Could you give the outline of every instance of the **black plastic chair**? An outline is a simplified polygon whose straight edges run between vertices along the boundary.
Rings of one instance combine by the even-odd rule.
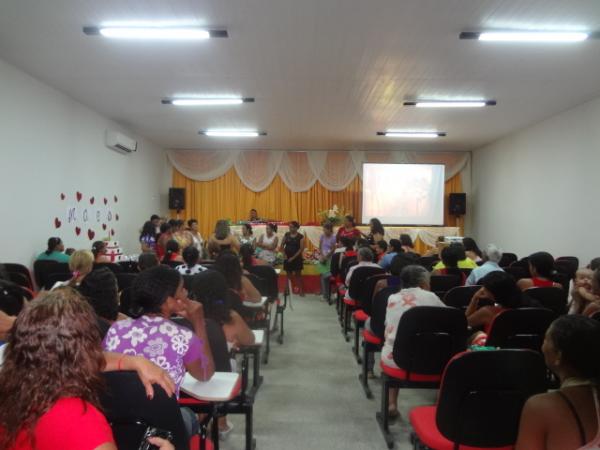
[[[557,258],[556,257],[555,263],[558,262],[562,262],[569,263],[572,267],[573,272],[577,271],[579,267],[579,260],[577,257],[573,256],[562,256]]]
[[[133,301],[132,289],[131,286],[122,290],[120,294],[119,311],[128,316],[133,318],[137,318],[141,316],[143,312],[141,308]]]
[[[439,261],[439,257],[435,256],[421,256],[423,257],[419,257],[416,261],[416,264],[420,265],[424,267],[429,271],[431,271],[434,265]]]
[[[442,300],[446,305],[452,307],[462,309],[463,311],[466,310],[473,296],[481,287],[480,285],[473,285],[471,286],[458,286],[454,287],[447,291]]]
[[[530,274],[528,268],[525,268],[521,266],[517,266],[511,265],[512,266],[502,268],[504,271],[512,276],[517,281],[524,278],[530,278]]]
[[[154,396],[152,400],[148,399],[144,387],[135,372],[118,371],[120,372],[107,372],[103,374],[106,384],[106,388],[101,394],[100,399],[105,415],[111,426],[116,443],[119,450],[138,450],[142,441],[142,437],[147,427],[151,426],[172,432],[173,438],[173,444],[177,450],[190,448],[185,426],[175,396],[168,397],[159,385],[154,385]]]
[[[267,365],[270,352],[271,327],[270,325],[271,321],[273,304],[275,304],[275,323],[281,322],[281,330],[283,330],[284,313],[287,305],[279,300],[279,276],[273,267],[266,265],[258,265],[247,268],[249,272],[259,277],[263,280],[263,290],[261,294],[268,297],[269,305],[267,309],[265,322],[266,340],[265,350],[263,353],[263,363]],[[284,336],[280,335],[280,344]]]
[[[119,261],[117,264],[121,267],[123,272],[130,273],[138,273],[139,271],[137,261]]]
[[[431,275],[430,280],[430,290],[435,293],[438,297],[443,298],[448,291],[453,288],[462,285],[462,280],[460,276],[452,274],[450,275]]]
[[[507,252],[503,252],[502,256],[498,264],[502,268],[510,266],[514,262],[518,261],[518,256],[514,253]]]
[[[549,309],[559,316],[567,313],[567,290],[556,287],[534,287],[525,290],[524,295],[536,301],[544,308]]]
[[[371,307],[370,331],[366,329],[363,330],[363,340],[362,372],[359,376],[359,380],[368,399],[372,399],[373,395],[368,384],[368,362],[370,353],[380,352],[384,342],[385,320],[388,301],[390,296],[398,292],[400,288],[398,285],[391,287],[387,287],[379,291],[374,297]]]
[[[569,260],[556,260],[554,264],[555,268],[557,272],[562,274],[570,280],[574,278],[577,270],[578,269],[576,264]]]
[[[94,263],[93,267],[93,271],[99,268],[105,267],[112,271],[114,274],[118,274],[123,273],[123,270],[122,266],[116,263],[107,262],[104,262],[100,263]]]
[[[543,358],[539,353],[528,350],[498,350],[492,351],[466,352],[456,356],[450,361],[445,370],[436,406],[423,406],[412,409],[409,416],[414,431],[412,435],[415,448],[458,449],[467,446],[480,449],[513,446],[516,440],[521,412],[525,401],[531,396],[545,391],[545,378],[546,370]]]
[[[381,399],[381,410],[375,416],[389,448],[393,447],[393,438],[389,431],[389,391],[391,387],[404,388],[426,388],[431,389],[439,386],[444,368],[450,359],[458,353],[465,350],[468,332],[466,318],[464,312],[458,309],[446,307],[416,306],[404,312],[398,325],[393,350],[393,358],[396,365],[399,369],[393,369],[383,364]]]
[[[24,288],[28,289],[32,289],[30,282],[30,281],[23,273],[7,271],[10,281]]]
[[[38,289],[42,289],[46,285],[48,275],[55,273],[65,273],[70,271],[68,263],[60,263],[55,261],[49,260],[38,260],[34,262],[34,276]]]
[[[61,273],[57,271],[56,273],[52,273],[46,276],[46,281],[44,285],[44,289],[49,290],[58,282],[62,282],[70,280],[72,277],[72,273],[66,272]]]
[[[556,271],[552,276],[552,280],[557,283],[561,285],[565,292],[569,292],[570,284],[572,277],[569,276],[569,275],[559,271]],[[574,273],[573,276],[574,278]]]
[[[34,289],[34,284],[32,276],[30,270],[25,266],[21,264],[15,263],[3,263],[5,270],[9,273],[18,273],[23,275],[26,279],[28,283],[26,287],[33,291]]]
[[[527,270],[528,275],[529,273],[529,257],[525,257],[521,259],[513,262],[514,263],[511,263],[509,267],[520,267]]]
[[[540,352],[546,331],[556,318],[556,314],[551,310],[544,308],[521,308],[505,310],[494,318],[490,330],[486,343],[487,346],[509,349],[528,349]]]
[[[131,287],[138,274],[136,273],[118,273],[116,274],[115,275],[117,280],[118,290],[121,291],[130,287]]]

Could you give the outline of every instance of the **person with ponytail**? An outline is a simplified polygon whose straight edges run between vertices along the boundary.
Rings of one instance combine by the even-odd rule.
[[[69,261],[69,268],[72,273],[72,278],[63,282],[60,281],[55,283],[52,289],[55,289],[59,287],[66,286],[77,288],[88,274],[93,270],[94,258],[93,253],[88,250],[77,250],[72,255]]]
[[[107,241],[95,241],[92,246],[91,250],[94,256],[94,263],[104,263],[111,262],[111,258],[107,256]]]
[[[173,239],[167,242],[164,256],[161,262],[163,264],[167,264],[170,262],[176,261],[183,262],[183,259],[180,254],[180,247],[177,241]]]
[[[62,240],[58,237],[52,237],[48,239],[47,246],[47,250],[41,253],[37,256],[36,260],[50,260],[58,262],[69,263],[69,256],[64,253],[65,248]]]
[[[555,391],[530,397],[525,404],[521,416],[519,431],[515,450],[600,450],[600,401],[598,391],[600,376],[600,322],[587,317],[576,315],[566,315],[555,320],[547,330],[542,349],[547,368],[555,374],[560,382],[560,388]]]

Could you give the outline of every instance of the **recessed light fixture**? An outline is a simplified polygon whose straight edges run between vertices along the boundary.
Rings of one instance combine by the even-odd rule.
[[[411,106],[419,108],[475,108],[479,107],[492,106],[496,105],[496,100],[460,100],[456,101],[452,100],[417,100],[415,101],[407,101],[402,104],[405,106]]]
[[[459,38],[492,42],[507,42],[540,43],[571,43],[585,41],[591,34],[584,32],[560,31],[484,31],[482,32],[464,32],[460,33]]]
[[[199,134],[211,137],[253,137],[266,136],[268,133],[255,130],[221,130],[216,129],[212,130],[208,130],[200,131]]]
[[[205,106],[228,105],[235,105],[254,102],[254,98],[232,97],[205,97],[207,98],[199,97],[198,98],[191,97],[187,98],[179,98],[163,99],[161,104],[168,104],[178,106]]]
[[[446,132],[430,131],[410,131],[392,130],[388,130],[384,132],[377,132],[377,136],[381,136],[399,138],[429,139],[433,139],[446,136]]]
[[[224,38],[228,37],[228,31],[223,29],[212,30],[196,27],[171,27],[149,26],[105,26],[103,27],[83,27],[83,32],[87,35],[91,36],[100,35],[109,38],[131,39],[142,40],[201,40],[220,37]]]

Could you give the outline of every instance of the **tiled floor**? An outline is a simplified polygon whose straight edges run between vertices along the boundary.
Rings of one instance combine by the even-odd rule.
[[[298,297],[294,295],[293,304],[294,310],[287,309],[285,313],[285,337],[283,345],[273,343],[268,365],[261,367],[264,382],[257,395],[255,406],[255,417],[254,433],[258,450],[315,450],[319,449],[330,450],[378,450],[387,448],[374,417],[379,405],[380,393],[378,379],[371,382],[375,399],[367,400],[357,378],[360,367],[354,360],[350,344],[344,341],[337,320],[334,306],[329,306],[316,296]],[[405,419],[411,407],[417,405],[432,404],[435,400],[435,390],[403,390],[399,403],[400,411]],[[244,422],[242,416],[230,416],[230,421],[234,423],[235,429],[221,447],[226,450],[244,450]],[[395,450],[412,450],[409,438],[410,426],[404,418],[391,426],[396,437]]]

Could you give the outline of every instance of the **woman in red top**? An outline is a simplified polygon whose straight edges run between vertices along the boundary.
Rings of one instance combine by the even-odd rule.
[[[162,377],[167,375],[160,369],[142,358],[112,354],[103,354],[99,333],[92,307],[72,288],[59,288],[33,301],[20,313],[8,335],[8,341],[4,354],[5,359],[0,372],[0,448],[14,450],[116,450],[111,428],[100,410],[98,394],[102,384],[100,372],[105,369],[137,370],[145,385],[150,399],[152,394],[151,383],[156,382],[162,385],[170,396],[175,386],[173,382]],[[163,450],[174,449],[169,443],[159,447]],[[147,370],[148,366],[153,367],[157,371]]]
[[[479,282],[482,286],[473,296],[465,313],[469,327],[479,329],[483,329],[484,333],[479,332],[473,336],[472,341],[478,344],[483,345],[491,328],[493,322],[496,316],[507,309],[512,309],[520,307],[522,303],[521,298],[521,294],[512,276],[502,271],[493,271],[484,276]],[[492,305],[484,306],[480,307],[479,303],[483,299],[493,302]]]
[[[558,283],[553,282],[552,277],[554,270],[554,259],[552,255],[546,252],[537,252],[529,256],[529,270],[532,278],[524,278],[519,280],[517,284],[519,288],[523,291],[530,288],[537,287],[553,287],[562,288],[562,286]]]
[[[180,244],[174,239],[167,242],[166,246],[166,250],[163,258],[161,262],[164,264],[175,261],[178,262],[183,262],[183,258],[180,254]]]
[[[357,228],[353,216],[347,215],[344,219],[343,225],[338,230],[336,236],[336,241],[340,242],[343,237],[347,237],[354,241],[355,241],[361,237],[361,232]]]

